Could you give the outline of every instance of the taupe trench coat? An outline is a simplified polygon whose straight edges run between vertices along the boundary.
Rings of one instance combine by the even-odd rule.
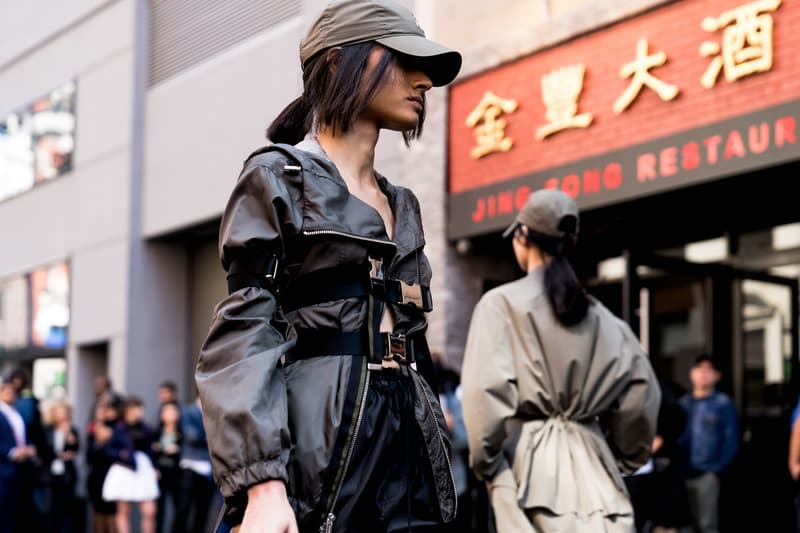
[[[661,392],[646,354],[628,326],[597,301],[591,303],[585,320],[567,329],[559,323],[551,310],[544,287],[544,267],[539,267],[523,278],[491,290],[479,302],[472,317],[462,373],[463,411],[468,435],[471,464],[479,478],[489,481],[499,533],[541,531],[573,532],[632,531],[633,512],[621,474],[635,471],[649,459]]]

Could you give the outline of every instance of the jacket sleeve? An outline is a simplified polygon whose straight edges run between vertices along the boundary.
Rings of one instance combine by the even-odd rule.
[[[740,438],[740,430],[738,417],[734,403],[729,399],[726,398],[726,402],[721,406],[720,413],[722,421],[721,448],[720,446],[721,453],[717,463],[712,469],[716,474],[721,474],[730,466],[739,450]]]
[[[203,417],[214,475],[223,496],[227,499],[238,495],[254,484],[274,479],[287,480],[286,468],[290,447],[286,392],[280,357],[295,344],[294,332],[288,325],[274,295],[268,290],[258,287],[244,287],[229,295],[217,305],[209,332],[200,352],[195,377],[202,405]],[[223,265],[227,271],[235,259],[251,260],[259,254],[277,255],[282,258],[286,228],[293,223],[294,204],[285,183],[267,166],[251,160],[243,171],[226,206],[220,229],[220,252]]]
[[[630,474],[647,462],[651,453],[653,439],[656,433],[657,421],[661,398],[661,390],[647,355],[642,349],[635,335],[625,323],[619,322],[622,333],[621,359],[628,364],[627,383],[611,410],[608,418],[609,430],[609,443],[621,469],[625,474]]]
[[[471,466],[479,478],[490,481],[510,467],[501,447],[506,437],[505,421],[516,413],[518,401],[517,376],[512,353],[508,341],[510,337],[507,313],[501,308],[501,304],[488,293],[478,304],[474,310],[470,326],[462,370],[462,391],[463,413],[467,434]]]

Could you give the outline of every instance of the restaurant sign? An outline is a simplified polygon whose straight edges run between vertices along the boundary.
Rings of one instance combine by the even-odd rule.
[[[799,43],[785,28],[800,22],[800,7],[780,0],[761,0],[742,4],[740,0],[712,0],[679,2],[457,83],[452,89],[450,107],[448,236],[458,238],[499,230],[510,222],[532,191],[541,188],[558,188],[573,196],[584,210],[800,158],[797,123],[800,118],[800,64]],[[632,58],[625,61],[628,43],[633,43]],[[685,31],[675,32],[676,25],[687,26]]]

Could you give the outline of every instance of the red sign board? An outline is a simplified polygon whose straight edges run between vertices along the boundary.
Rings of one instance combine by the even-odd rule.
[[[574,196],[582,208],[594,207],[800,157],[796,124],[800,117],[800,36],[800,4],[791,1],[683,0],[459,82],[451,88],[449,136],[449,237],[455,238],[493,231],[506,225],[531,190],[543,187],[559,187]]]

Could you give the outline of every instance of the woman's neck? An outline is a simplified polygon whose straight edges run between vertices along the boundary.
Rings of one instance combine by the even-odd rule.
[[[528,273],[531,273],[539,267],[549,262],[551,257],[544,255],[537,247],[529,247],[527,253],[527,262],[526,264]]]
[[[335,165],[346,181],[354,181],[360,185],[368,185],[374,181],[374,166],[375,146],[378,140],[379,130],[375,124],[362,121],[356,121],[347,133],[334,136],[330,127],[322,126],[317,134],[317,140],[327,155]]]
[[[172,433],[176,432],[177,427],[177,423],[173,422],[165,422],[163,425],[163,430],[166,432]]]

